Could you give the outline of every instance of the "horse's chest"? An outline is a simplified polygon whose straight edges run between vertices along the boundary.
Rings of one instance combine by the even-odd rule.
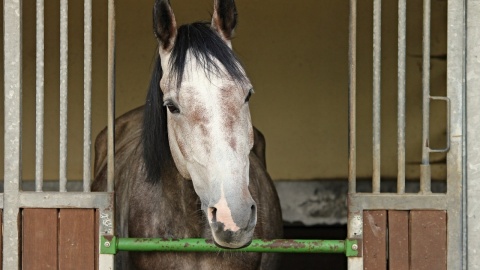
[[[186,238],[203,237],[204,226],[205,224],[203,212],[199,208],[197,196],[192,189],[186,187],[180,192],[177,190],[167,193],[170,190],[165,190],[149,193],[143,193],[144,197],[135,196],[143,199],[134,201],[130,204],[129,224],[129,237],[148,237],[171,238]]]

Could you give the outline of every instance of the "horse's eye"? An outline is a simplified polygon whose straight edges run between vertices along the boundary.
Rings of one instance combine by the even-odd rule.
[[[180,112],[179,108],[173,103],[171,102],[167,102],[163,105],[166,106],[171,113],[176,114],[180,113]]]
[[[254,92],[253,88],[251,89],[250,89],[245,99],[245,103],[249,102],[250,98],[251,98],[251,96]]]

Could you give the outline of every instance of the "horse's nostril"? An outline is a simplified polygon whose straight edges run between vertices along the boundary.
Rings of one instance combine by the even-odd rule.
[[[217,220],[216,221],[217,208],[213,207],[209,207],[208,209],[210,221],[211,223],[215,223]]]
[[[256,224],[256,207],[254,203],[251,207],[251,212],[250,219],[248,224],[248,228],[251,228],[255,226]]]

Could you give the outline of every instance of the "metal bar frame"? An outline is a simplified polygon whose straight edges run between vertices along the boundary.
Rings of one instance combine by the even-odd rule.
[[[349,0],[349,50],[348,54],[349,68],[349,119],[349,156],[348,154],[349,161],[348,168],[349,172],[348,181],[348,194],[356,194],[356,55],[357,33],[357,0]],[[347,237],[352,239],[356,238],[361,239],[363,226],[362,228],[361,220],[363,219],[362,212],[354,212],[349,209],[347,219]],[[358,257],[350,257],[348,260],[348,269],[363,269],[363,259]]]
[[[152,251],[173,252],[264,252],[271,253],[271,252],[280,253],[343,253],[347,256],[358,256],[359,250],[358,251],[359,244],[357,240],[314,240],[282,239],[269,240],[261,239],[254,239],[250,245],[246,247],[237,249],[224,249],[217,246],[210,240],[199,238],[175,239],[153,238],[120,238],[114,237],[109,239],[102,237],[101,241],[101,254],[115,254],[119,251],[135,251],[148,252]]]
[[[480,150],[480,142],[478,139],[480,136],[480,118],[478,112],[480,105],[480,96],[478,95],[480,87],[480,62],[477,61],[480,57],[480,25],[478,18],[478,14],[480,14],[480,2],[475,0],[467,0],[466,19],[466,69],[464,73],[467,74],[466,79],[466,97],[464,103],[466,107],[466,140],[465,145],[467,145],[466,151],[466,169],[464,187],[465,200],[463,232],[464,231],[464,262],[467,269],[476,269],[480,263],[480,258],[478,255],[480,251],[480,224],[476,217],[480,211]]]
[[[20,192],[18,198],[18,204],[19,208],[83,208],[90,209],[88,208],[108,209],[112,207],[114,202],[113,195],[112,193],[104,192],[69,192],[66,197],[64,193],[56,192]]]
[[[429,145],[430,117],[429,119],[430,111],[430,39],[430,32],[431,10],[431,4],[430,0],[423,0],[423,52],[422,75],[422,85],[423,94],[422,113],[423,118],[422,133],[422,162],[420,166],[420,192],[426,194],[431,193],[431,171],[429,158],[430,156]]]
[[[22,127],[21,115],[22,109],[22,5],[23,1],[11,0],[4,0],[4,56],[5,122],[4,193],[0,194],[0,206],[3,210],[3,269],[18,269],[20,265],[19,239],[20,229],[19,224],[21,208],[77,208],[98,209],[100,221],[99,235],[106,236],[114,234],[113,227],[114,196],[113,192],[90,192],[91,172],[91,103],[92,17],[92,0],[84,0],[84,96],[84,144],[85,148],[84,159],[84,171],[83,192],[66,192],[67,174],[67,145],[68,71],[68,0],[61,0],[60,5],[60,105],[60,147],[59,192],[43,192],[43,160],[44,106],[44,0],[36,0],[37,39],[36,50],[36,151],[35,192],[21,192],[21,155]],[[99,269],[113,269],[113,255],[106,255],[102,254],[99,258]],[[109,62],[111,73],[109,81],[113,81],[113,74],[114,52],[110,49]],[[110,25],[114,25],[114,16],[110,16]],[[111,38],[113,28],[109,26]],[[114,91],[112,87],[110,94]]]
[[[108,133],[107,143],[108,147],[107,154],[107,192],[114,194],[113,193],[115,189],[114,185],[115,159],[114,161],[115,153],[115,34],[116,30],[115,11],[115,0],[108,0],[108,122]],[[99,236],[111,238],[114,237],[115,232],[114,205],[108,209],[106,209],[100,213],[100,221]],[[99,269],[114,269],[114,255],[110,254],[99,254]],[[99,242],[99,251],[102,247],[100,241]]]
[[[357,0],[350,0],[349,19],[349,51],[348,55],[349,63],[349,101],[348,99],[349,107],[349,122],[348,126],[349,132],[349,165],[348,163],[349,176],[348,180],[349,184],[348,193],[356,193],[356,32]]]
[[[380,193],[381,177],[381,0],[374,0],[373,7],[373,121],[373,136],[372,141],[373,149],[372,157],[373,155],[373,165],[372,188],[373,193]]]
[[[114,131],[115,119],[115,26],[116,28],[115,19],[115,0],[109,0],[108,3],[108,158],[107,162],[108,166],[107,175],[107,191],[112,192],[114,191],[114,173],[115,169],[114,156],[114,145],[115,135]]]
[[[84,0],[84,138],[83,149],[84,153],[83,160],[83,188],[84,192],[90,192],[91,174],[91,133],[92,105],[91,101],[92,97],[92,29],[92,0]]]
[[[67,172],[67,146],[68,136],[67,132],[68,114],[68,0],[60,0],[60,138],[60,151],[59,155],[60,159],[59,170],[59,192],[66,192]]]
[[[4,75],[5,130],[4,145],[5,149],[4,168],[4,191],[3,202],[4,206],[3,217],[3,269],[19,269],[19,227],[18,218],[19,212],[18,197],[21,178],[21,150],[22,132],[21,128],[22,94],[22,1],[10,0],[4,0]]]
[[[448,214],[448,269],[462,269],[463,263],[459,258],[463,255],[462,232],[462,189],[465,143],[464,139],[465,93],[465,10],[464,0],[453,0],[448,2],[448,44],[447,95],[451,102],[450,149],[447,155],[448,169],[447,194],[364,194],[356,193],[355,176],[355,118],[350,119],[350,134],[354,134],[350,141],[350,168],[348,238],[362,238],[362,229],[363,211],[373,209],[431,209],[446,210]],[[22,22],[22,1],[4,0],[4,26],[5,118],[5,194],[1,195],[4,211],[4,249],[3,269],[14,269],[19,267],[19,258],[18,241],[19,237],[18,224],[19,209],[23,207],[35,207],[100,208],[100,230],[101,235],[113,235],[113,193],[68,193],[71,197],[65,201],[64,194],[44,192],[20,192],[21,168],[21,118],[22,74],[21,70],[22,52],[21,26]],[[356,0],[350,0],[351,6],[350,31],[350,115],[355,116],[355,90],[356,74],[355,70],[356,30]],[[349,258],[349,269],[363,269],[362,258]],[[113,256],[100,258],[100,262],[113,269]],[[110,74],[109,85],[114,86],[114,65]],[[113,191],[113,177],[109,189]],[[114,63],[114,57],[109,57],[110,63]],[[109,121],[114,120],[114,114],[109,117]],[[114,55],[114,48],[109,55]],[[109,29],[115,29],[113,24]],[[114,112],[114,107],[108,110]],[[109,99],[114,100],[112,94]]]
[[[448,246],[448,254],[447,261],[449,269],[463,269],[463,264],[462,255],[464,252],[462,241],[462,230],[463,226],[462,222],[463,208],[462,208],[464,164],[464,150],[465,140],[464,135],[465,87],[465,19],[465,4],[464,0],[452,0],[448,2],[447,16],[448,20],[447,37],[447,96],[450,100],[451,105],[450,120],[450,148],[447,154],[447,194],[449,197],[449,203],[447,211],[448,217],[448,236],[447,240]]]
[[[399,0],[398,3],[398,76],[398,88],[397,121],[398,125],[397,130],[397,150],[398,154],[397,177],[397,193],[401,194],[405,193],[405,166],[406,162],[405,137],[406,117],[405,113],[406,109],[406,64],[405,66],[406,58],[406,0]]]
[[[38,193],[43,190],[43,162],[44,146],[43,148],[44,140],[44,0],[37,0],[36,3],[36,149],[35,153],[36,153],[35,189]]]
[[[425,9],[424,26],[427,35],[424,41],[424,73],[423,82],[424,104],[432,99],[441,99],[447,102],[449,119],[447,125],[447,148],[438,150],[430,149],[428,142],[428,125],[424,125],[424,150],[422,154],[422,174],[424,178],[421,192],[417,194],[404,194],[404,187],[404,153],[404,123],[405,55],[405,0],[399,0],[399,11],[398,86],[399,90],[398,113],[398,140],[399,168],[396,194],[390,193],[356,193],[355,188],[349,188],[348,203],[347,237],[363,239],[363,211],[380,209],[389,210],[446,210],[448,215],[447,258],[447,268],[455,270],[464,269],[466,260],[463,255],[465,251],[463,243],[467,240],[463,230],[464,226],[463,221],[464,214],[462,206],[464,189],[463,182],[465,155],[464,123],[465,107],[465,20],[465,0],[454,0],[448,1],[447,58],[447,97],[431,97],[429,93],[429,76],[430,54],[429,50],[430,12],[430,0],[425,0],[424,5]],[[434,194],[430,193],[429,160],[428,155],[432,152],[444,151],[447,150],[447,192],[443,194]],[[351,38],[356,36],[356,0],[350,0],[350,49],[355,48],[355,40]],[[349,168],[349,187],[356,185],[354,149],[350,143]],[[354,106],[355,86],[349,85],[350,95],[350,131],[355,122]],[[352,270],[363,269],[363,257],[348,257],[348,269]],[[355,61],[350,50],[349,65],[350,70],[355,70]],[[355,72],[350,72],[350,82],[355,82]],[[349,141],[355,141],[355,133],[350,132]],[[430,110],[427,103],[423,115],[428,117],[425,112]]]

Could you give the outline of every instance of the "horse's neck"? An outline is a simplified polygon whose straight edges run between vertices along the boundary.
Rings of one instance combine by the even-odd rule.
[[[192,182],[183,178],[179,172],[175,169],[170,171],[167,175],[162,176],[160,183],[162,191],[162,198],[169,202],[173,202],[183,209],[192,204],[197,202],[198,198],[194,190]]]

